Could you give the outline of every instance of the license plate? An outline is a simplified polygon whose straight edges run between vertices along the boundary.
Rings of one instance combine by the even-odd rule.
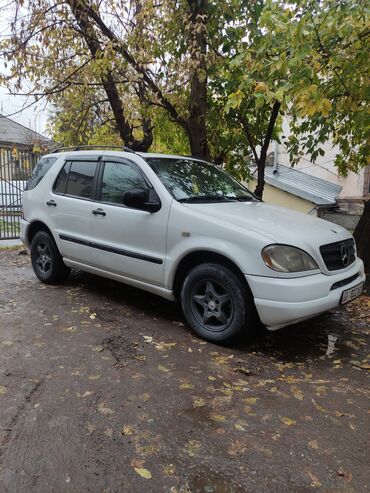
[[[343,292],[341,298],[341,302],[340,302],[342,305],[347,303],[351,301],[360,295],[363,289],[363,283],[361,283],[351,288],[344,291]]]

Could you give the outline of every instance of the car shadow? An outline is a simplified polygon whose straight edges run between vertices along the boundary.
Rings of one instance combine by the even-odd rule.
[[[237,352],[239,357],[254,353],[277,358],[283,362],[313,362],[323,356],[347,359],[351,357],[351,344],[353,323],[344,308],[340,307],[317,317],[287,327],[276,331],[269,331],[263,328],[238,343],[224,344],[208,343],[219,349],[223,348]],[[67,287],[80,286],[99,303],[99,318],[103,321],[112,321],[112,317],[108,312],[113,312],[125,307],[136,313],[140,314],[166,322],[171,322],[171,331],[184,331],[188,334],[193,334],[184,319],[179,305],[152,294],[109,279],[82,272],[73,272],[66,285]]]

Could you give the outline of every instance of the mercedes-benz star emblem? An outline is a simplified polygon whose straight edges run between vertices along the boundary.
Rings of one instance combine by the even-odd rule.
[[[344,267],[348,266],[350,259],[349,253],[348,249],[346,245],[342,244],[341,247],[340,251],[341,255],[341,260]]]

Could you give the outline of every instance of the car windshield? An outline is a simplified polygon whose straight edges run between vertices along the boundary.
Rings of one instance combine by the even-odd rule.
[[[236,201],[249,201],[254,200],[253,194],[229,175],[220,169],[213,165],[203,161],[183,158],[175,158],[149,157],[145,159],[175,199],[181,202]]]

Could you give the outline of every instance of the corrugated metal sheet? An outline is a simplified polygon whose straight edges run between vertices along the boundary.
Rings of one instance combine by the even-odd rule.
[[[279,164],[276,173],[273,172],[273,167],[267,166],[265,170],[265,181],[270,185],[307,200],[317,205],[334,205],[339,194],[342,188],[341,186],[292,168]]]
[[[8,118],[4,116],[0,115],[0,143],[7,144],[33,145],[34,142],[40,143],[44,143],[46,144],[51,143],[51,140],[32,130],[19,124]]]

